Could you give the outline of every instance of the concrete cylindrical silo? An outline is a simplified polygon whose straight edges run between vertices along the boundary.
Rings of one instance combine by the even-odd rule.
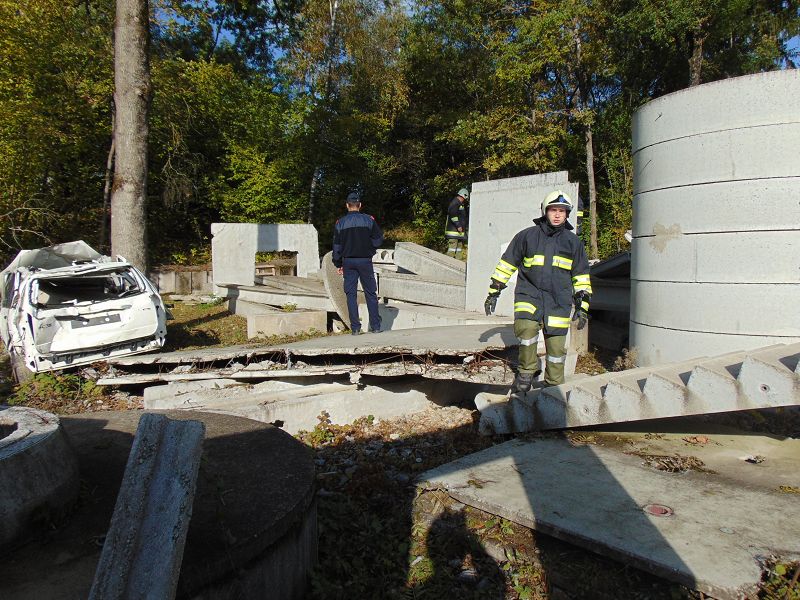
[[[690,88],[652,101],[635,112],[633,126],[634,190],[630,342],[637,351],[639,365],[650,365],[800,340],[800,70],[787,70],[735,78]]]

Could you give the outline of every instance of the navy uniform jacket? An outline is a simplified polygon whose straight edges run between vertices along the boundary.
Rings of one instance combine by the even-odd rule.
[[[342,267],[343,258],[370,258],[375,254],[375,250],[383,243],[383,233],[380,227],[372,216],[356,211],[352,211],[337,220],[334,228],[333,245],[333,262],[336,267]]]
[[[515,290],[514,319],[529,319],[543,323],[545,333],[549,335],[566,335],[569,328],[573,294],[582,291],[592,294],[589,267],[582,241],[571,231],[572,225],[567,222],[561,227],[553,228],[544,216],[534,220],[534,226],[524,229],[515,235],[495,269],[490,286],[490,293],[503,289],[515,271],[519,273]],[[588,299],[582,302],[584,310],[588,310]]]

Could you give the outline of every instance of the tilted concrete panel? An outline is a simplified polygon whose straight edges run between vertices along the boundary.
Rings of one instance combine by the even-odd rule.
[[[671,187],[726,181],[744,180],[794,176],[798,175],[797,141],[800,137],[800,122],[776,124],[744,129],[732,129],[678,139],[635,150],[633,155],[634,175],[634,194]]]
[[[516,233],[533,225],[533,220],[541,215],[540,205],[545,196],[553,190],[562,189],[576,202],[578,197],[578,184],[568,182],[568,173],[564,171],[528,176],[473,183],[469,208],[469,245],[467,269],[466,310],[483,311],[483,305],[487,295],[490,278],[502,253]],[[498,301],[496,315],[513,317],[513,289],[517,279],[515,275]],[[570,222],[575,225],[576,211],[572,211]]]
[[[632,243],[631,279],[641,281],[702,282],[733,283],[800,283],[800,228],[793,231],[772,231],[717,233],[684,235],[674,226],[654,236],[635,238]]]
[[[652,191],[638,194],[634,199],[633,222],[633,237],[658,235],[677,229],[685,234],[772,230],[800,229],[800,202],[790,202],[790,198],[800,198],[800,177],[792,177],[711,183]]]
[[[442,282],[452,282],[463,285],[466,277],[466,264],[460,260],[411,242],[396,242],[394,253],[394,263],[405,272],[413,273],[427,279],[432,279]]]
[[[381,276],[380,283],[380,297],[426,305],[464,310],[465,287],[463,283],[441,282],[422,278],[416,275],[399,273],[386,273]]]
[[[787,343],[800,340],[800,314],[794,309],[800,300],[800,170],[796,149],[800,144],[800,76],[780,72],[725,80],[666,96],[641,108],[634,117],[634,214],[631,275],[631,315],[630,340],[642,365],[757,347],[780,341]]]
[[[637,111],[633,118],[633,149],[641,148],[668,140],[726,129],[752,127],[768,124],[796,122],[800,121],[800,96],[797,91],[798,75],[796,70],[788,69],[784,71],[757,74],[719,81],[689,88],[650,101]]]

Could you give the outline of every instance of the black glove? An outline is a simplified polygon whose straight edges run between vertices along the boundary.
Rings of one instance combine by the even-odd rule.
[[[489,293],[486,299],[484,304],[485,312],[486,316],[490,316],[494,312],[496,308],[497,301],[499,297],[500,292],[499,290],[495,293]]]
[[[588,313],[579,307],[577,307],[572,318],[573,321],[577,321],[576,329],[581,330],[586,326],[588,320]]]
[[[586,291],[582,291],[575,294],[573,298],[575,306],[575,312],[572,318],[573,321],[577,321],[576,329],[581,330],[586,326],[588,320],[588,312],[582,307],[583,302],[588,303],[590,296]]]

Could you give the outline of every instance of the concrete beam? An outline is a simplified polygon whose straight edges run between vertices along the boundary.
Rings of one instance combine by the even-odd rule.
[[[257,315],[247,316],[247,339],[277,335],[295,335],[310,331],[315,331],[321,333],[327,332],[327,311],[302,310],[278,311]]]
[[[800,358],[800,343],[729,354],[709,359],[698,359],[657,367],[646,367],[574,380],[563,385],[532,391],[522,398],[480,393],[474,401],[481,414],[480,431],[485,434],[504,434],[540,429],[551,429],[762,408],[800,405],[800,374],[797,369]]]
[[[445,282],[424,279],[416,275],[396,273],[384,273],[380,279],[379,296],[386,298],[433,306],[464,310],[466,285],[462,283]]]
[[[224,285],[228,291],[222,294],[229,298],[233,296],[238,300],[278,307],[288,304],[293,304],[300,308],[311,310],[321,310],[332,312],[334,307],[327,295],[323,293],[317,294],[310,292],[306,293],[281,291],[259,286]]]
[[[443,282],[449,282],[464,285],[466,280],[466,263],[462,261],[411,242],[397,242],[395,246],[394,261],[397,267],[407,272],[415,274],[425,279]]]
[[[162,415],[146,414],[141,417],[128,461],[112,519],[89,596],[91,600],[106,600],[136,598],[173,598],[176,592],[199,466],[205,427],[200,421],[174,421]]]

